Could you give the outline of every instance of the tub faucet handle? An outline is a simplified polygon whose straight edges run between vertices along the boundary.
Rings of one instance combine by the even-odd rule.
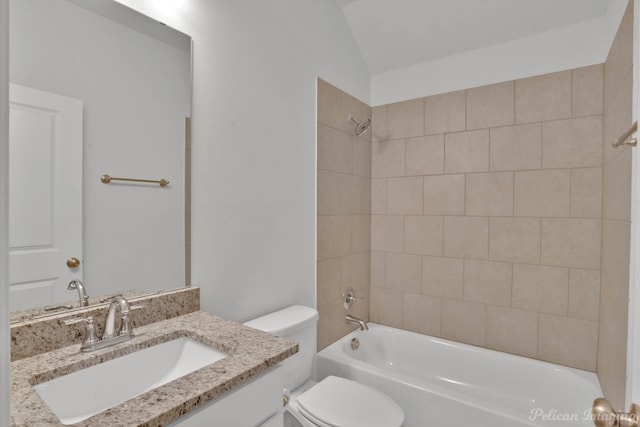
[[[354,303],[364,300],[364,298],[360,297],[356,297],[355,292],[352,288],[348,288],[344,291],[343,296],[344,299],[343,306],[345,310],[349,310]]]

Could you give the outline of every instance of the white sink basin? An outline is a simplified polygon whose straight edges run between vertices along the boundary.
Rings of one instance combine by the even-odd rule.
[[[147,348],[34,386],[37,392],[64,425],[76,423],[192,372],[217,361],[225,358],[227,354],[188,338],[183,337]]]

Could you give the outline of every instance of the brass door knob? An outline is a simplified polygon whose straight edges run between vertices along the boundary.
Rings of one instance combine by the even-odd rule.
[[[74,257],[67,259],[66,263],[69,268],[75,268],[79,267],[80,263],[80,260]]]
[[[640,407],[633,403],[629,412],[627,413],[615,411],[609,401],[604,398],[598,398],[594,401],[592,410],[593,420],[596,427],[637,427],[640,411]]]

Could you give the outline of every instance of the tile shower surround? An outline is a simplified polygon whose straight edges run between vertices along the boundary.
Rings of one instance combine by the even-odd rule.
[[[453,340],[589,370],[596,369],[599,313],[603,137],[603,65],[586,67],[381,106],[373,109],[371,250],[371,321]]]
[[[603,64],[439,95],[372,108],[370,225],[369,318],[375,322],[589,370],[596,369],[599,312],[602,182]],[[356,212],[348,184],[336,179],[329,183],[324,171],[348,174],[355,163],[364,164],[368,154],[359,159],[356,148],[340,146],[351,130],[339,124],[341,116],[363,114],[345,111],[342,99],[349,96],[319,80],[318,141],[318,300],[320,319],[318,349],[327,345],[352,328],[342,325],[341,291],[351,283],[342,265],[358,240],[359,260],[350,259],[350,265],[360,265],[359,283],[366,282],[366,239],[356,237],[363,228],[354,227],[354,221],[367,222],[366,205]],[[366,178],[359,188],[366,192]]]
[[[318,95],[317,130],[318,134],[317,179],[318,192],[317,197],[317,305],[319,313],[318,336],[318,350],[323,348],[357,327],[352,324],[347,324],[341,296],[345,288],[351,287],[362,300],[354,305],[349,312],[355,316],[368,319],[369,315],[371,208],[371,130],[360,136],[354,136],[355,124],[346,119],[350,114],[357,120],[371,118],[371,108],[348,94],[319,79],[318,84]]]
[[[632,118],[633,68],[633,2],[629,3],[604,67],[604,140],[603,185],[601,286],[603,298],[600,305],[600,330],[598,344],[597,372],[605,395],[616,408],[624,408],[625,402],[628,313],[626,309],[629,295],[629,276],[631,213],[631,148],[625,147],[615,149],[610,146],[610,142],[617,139],[631,125]]]

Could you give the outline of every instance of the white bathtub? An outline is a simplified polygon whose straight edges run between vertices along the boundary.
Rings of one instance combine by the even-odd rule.
[[[337,375],[368,384],[382,391],[397,402],[405,412],[406,419],[404,427],[453,427],[590,426],[594,425],[589,415],[593,400],[602,394],[596,374],[588,372],[508,354],[369,323],[369,331],[356,331],[318,353],[317,362],[317,379],[321,380],[328,375]],[[352,338],[359,339],[359,349],[354,351],[350,346]]]

